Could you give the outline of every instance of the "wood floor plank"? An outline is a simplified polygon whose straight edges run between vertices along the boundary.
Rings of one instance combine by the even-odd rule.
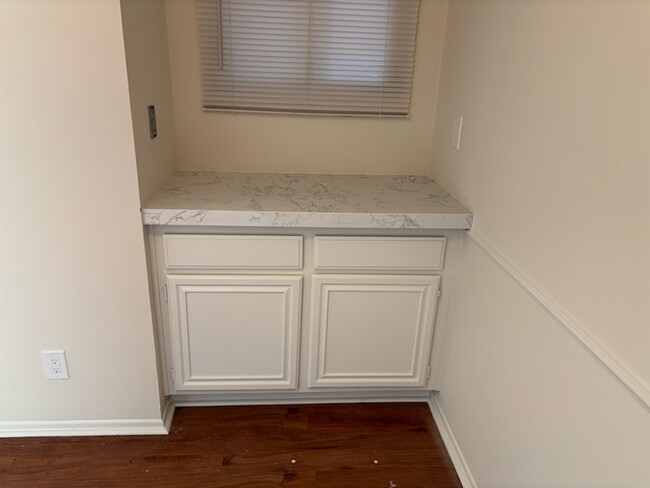
[[[426,404],[408,403],[404,404],[362,404],[178,408],[169,436],[87,437],[0,439],[0,488],[148,487],[163,488],[181,487],[260,488],[286,486],[298,488],[367,488],[457,488],[461,486]]]

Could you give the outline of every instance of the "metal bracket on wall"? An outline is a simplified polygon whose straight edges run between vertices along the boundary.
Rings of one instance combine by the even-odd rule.
[[[155,108],[154,104],[147,107],[148,113],[148,117],[149,131],[150,139],[153,139],[157,137],[157,126]]]

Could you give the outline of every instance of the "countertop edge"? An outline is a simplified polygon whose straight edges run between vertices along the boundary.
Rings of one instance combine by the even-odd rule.
[[[255,211],[186,209],[163,209],[147,208],[142,210],[142,221],[144,225],[153,226],[173,225],[200,226],[266,227],[293,228],[366,228],[389,229],[433,229],[466,230],[471,228],[474,216],[470,213],[402,213],[398,212],[372,213],[303,212]]]

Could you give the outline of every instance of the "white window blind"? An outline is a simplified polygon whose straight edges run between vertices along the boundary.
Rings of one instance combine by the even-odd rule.
[[[215,110],[369,116],[407,116],[409,110],[414,61],[419,0],[197,0],[204,110]]]

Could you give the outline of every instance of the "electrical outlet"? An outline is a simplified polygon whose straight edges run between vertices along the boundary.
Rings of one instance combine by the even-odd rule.
[[[64,351],[42,351],[42,362],[46,378],[51,379],[69,379],[69,375]]]

